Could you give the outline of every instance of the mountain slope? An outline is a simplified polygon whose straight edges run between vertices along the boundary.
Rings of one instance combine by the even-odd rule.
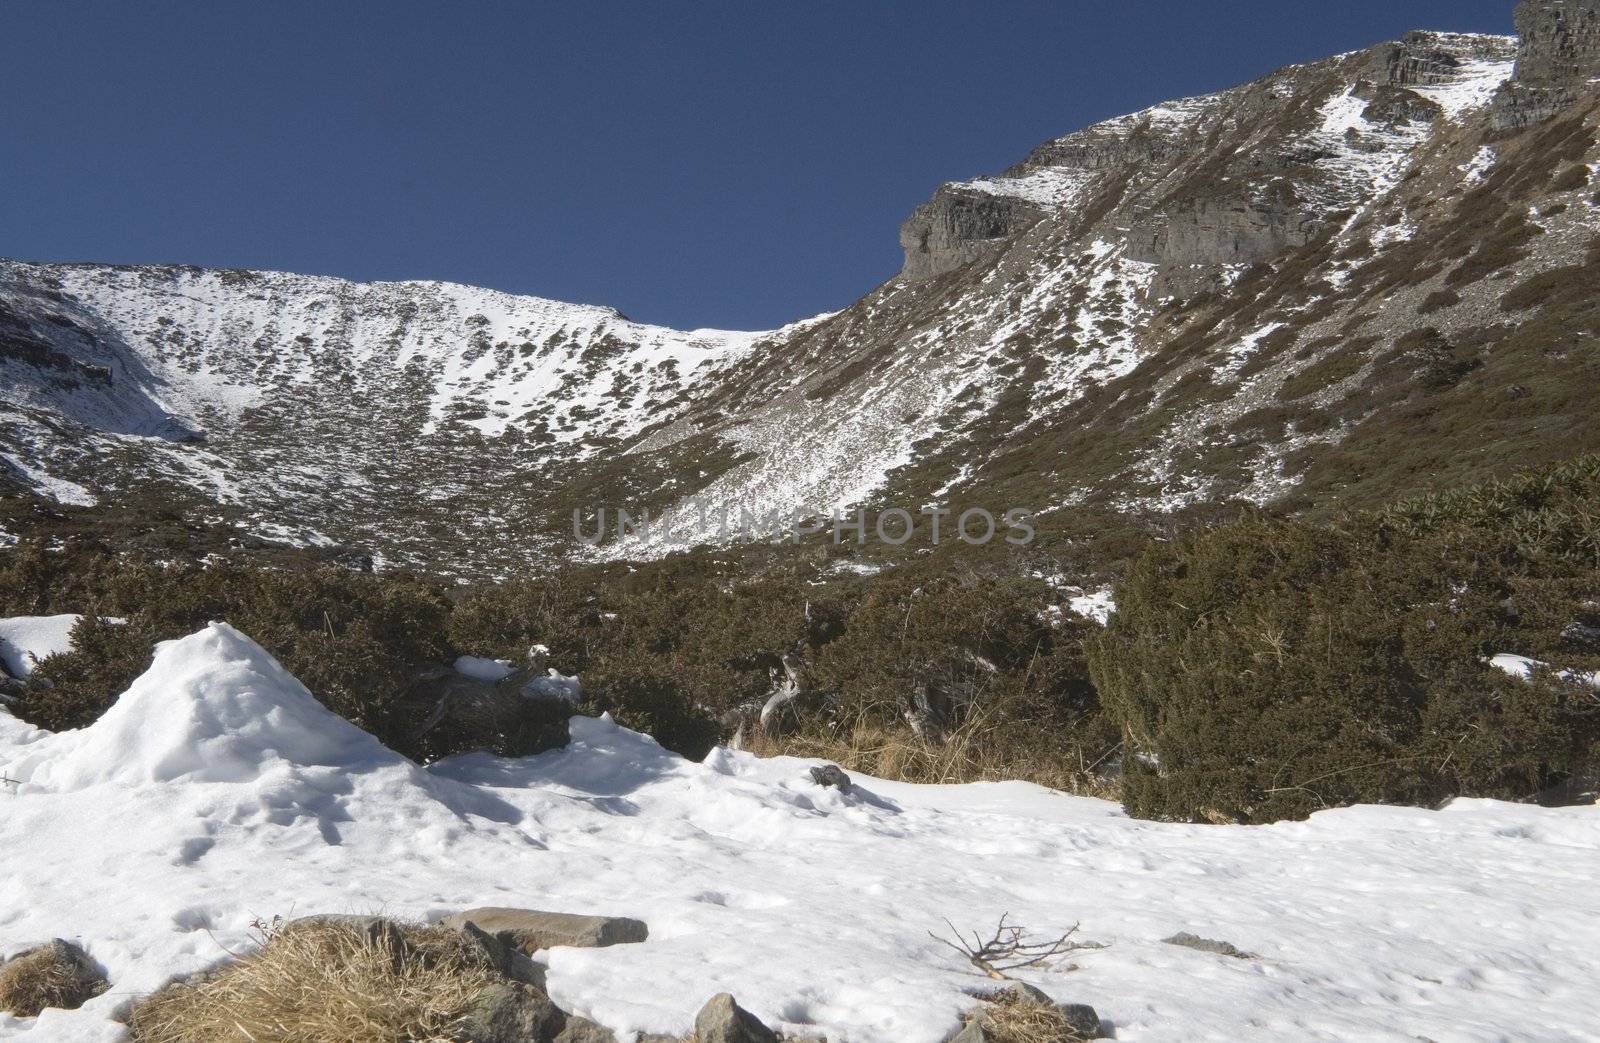
[[[683,509],[673,521],[604,551],[637,556],[721,539],[718,514],[810,515],[848,506],[1034,508],[1055,546],[1152,528],[1174,513],[1249,503],[1314,512],[1376,501],[1600,446],[1592,408],[1596,213],[1597,0],[1530,0],[1518,9],[1518,39],[1429,33],[1274,73],[1250,84],[1124,116],[1047,143],[1001,174],[946,185],[904,225],[905,270],[845,310],[769,334],[681,333],[633,325],[614,313],[435,284],[355,284],[274,274],[7,264],[0,268],[0,364],[12,386],[0,448],[17,484],[60,496],[121,495],[154,479],[216,499],[259,532],[374,547],[387,560],[465,571],[504,571],[532,558],[573,553],[573,508]]]

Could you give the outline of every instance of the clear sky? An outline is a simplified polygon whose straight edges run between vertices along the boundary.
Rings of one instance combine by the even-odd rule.
[[[1510,33],[1512,0],[802,0],[564,0],[560,2],[273,0],[11,0],[0,7],[0,257],[272,268],[366,279],[435,278],[616,307],[638,320],[688,327],[764,328],[847,304],[898,269],[897,225],[942,182],[1002,170],[1039,143],[1108,116],[1251,79],[1281,65],[1366,46],[1414,28]]]

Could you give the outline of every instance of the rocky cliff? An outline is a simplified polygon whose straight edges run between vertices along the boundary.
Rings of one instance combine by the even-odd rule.
[[[1523,0],[1516,9],[1515,21],[1520,42],[1515,75],[1496,101],[1496,120],[1501,127],[1524,126],[1547,118],[1577,101],[1596,77],[1600,77],[1600,0]]]

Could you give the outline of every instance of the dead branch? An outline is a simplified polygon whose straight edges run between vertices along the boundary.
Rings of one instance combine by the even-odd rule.
[[[995,980],[1009,980],[1009,972],[1040,965],[1052,959],[1076,950],[1104,948],[1100,943],[1074,941],[1073,937],[1081,925],[1076,924],[1062,936],[1051,941],[1031,942],[1026,940],[1025,929],[1008,924],[1009,914],[1002,916],[994,934],[987,941],[975,931],[968,940],[949,920],[945,921],[953,938],[947,938],[928,932],[933,939],[961,954],[976,968]]]

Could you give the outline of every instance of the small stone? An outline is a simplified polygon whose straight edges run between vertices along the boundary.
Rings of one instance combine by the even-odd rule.
[[[1256,955],[1240,949],[1228,942],[1203,938],[1187,932],[1181,932],[1163,940],[1165,944],[1178,946],[1238,959],[1256,959]]]
[[[526,954],[559,946],[590,948],[645,942],[648,937],[648,926],[643,922],[632,918],[576,915],[515,908],[485,907],[453,914],[440,921],[441,926],[459,929],[469,922],[491,935],[504,938],[511,945]]]
[[[836,788],[847,794],[851,792],[853,784],[849,776],[841,769],[835,765],[829,765],[810,768],[810,776],[815,783],[824,787]]]
[[[695,1021],[695,1043],[778,1043],[778,1036],[753,1015],[738,1005],[731,994],[723,993],[712,998],[700,1012]]]

